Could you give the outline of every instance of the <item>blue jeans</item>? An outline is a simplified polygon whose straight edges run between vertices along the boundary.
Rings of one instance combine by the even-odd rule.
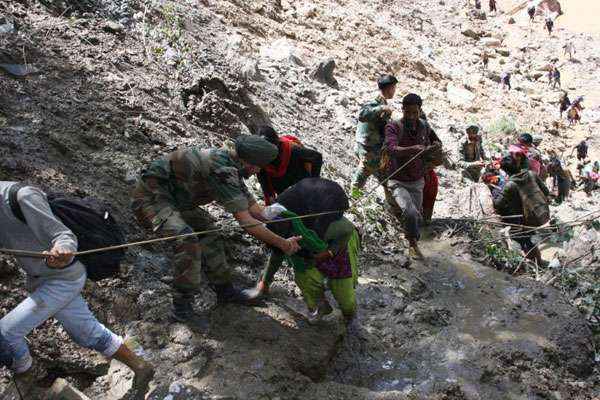
[[[32,293],[14,309],[0,320],[0,337],[4,338],[0,345],[0,349],[7,349],[13,359],[12,370],[17,373],[23,373],[31,367],[32,359],[25,338],[31,331],[42,324],[51,317],[56,318],[61,324],[72,339],[81,346],[95,350],[107,357],[111,357],[123,343],[123,339],[104,327],[92,314],[81,294],[86,280],[85,275],[80,278],[72,281],[55,279],[47,280],[32,279],[28,282]]]

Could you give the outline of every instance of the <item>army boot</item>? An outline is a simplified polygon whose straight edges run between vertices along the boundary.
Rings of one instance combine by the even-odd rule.
[[[173,307],[171,313],[171,318],[175,321],[186,325],[195,332],[201,333],[205,333],[209,330],[210,322],[206,316],[197,314],[194,310],[192,304],[195,297],[188,295],[180,296],[175,295],[173,298]]]

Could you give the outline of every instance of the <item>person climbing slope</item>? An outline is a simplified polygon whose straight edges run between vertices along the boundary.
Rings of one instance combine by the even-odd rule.
[[[19,185],[15,182],[0,182],[0,221],[2,225],[0,232],[0,243],[2,247],[46,253],[46,258],[17,257],[17,261],[26,274],[29,294],[22,302],[0,319],[0,356],[14,374],[15,382],[24,399],[37,399],[37,380],[43,378],[33,366],[33,361],[25,336],[51,318],[55,318],[74,341],[81,346],[97,351],[107,358],[118,360],[134,371],[133,397],[137,400],[143,400],[154,374],[153,367],[134,353],[125,345],[122,338],[107,328],[95,318],[81,294],[86,282],[86,267],[73,256],[78,248],[78,239],[53,212],[43,191],[33,186]]]
[[[303,179],[309,177],[319,177],[323,161],[321,153],[315,150],[304,147],[298,138],[290,135],[279,136],[271,126],[263,126],[258,131],[258,135],[264,138],[278,148],[278,154],[276,159],[269,164],[262,168],[258,175],[258,179],[264,194],[265,204],[269,205],[275,202],[277,195],[281,193],[286,189]]]
[[[309,321],[314,322],[331,313],[332,309],[325,296],[325,289],[327,284],[340,308],[347,324],[351,323],[356,313],[356,300],[355,289],[358,277],[358,257],[360,246],[360,240],[354,225],[343,216],[349,205],[348,198],[341,186],[333,181],[320,178],[306,178],[285,191],[277,198],[277,203],[265,209],[265,217],[274,222],[269,224],[272,230],[284,237],[301,236],[300,244],[301,250],[295,255],[287,256],[277,249],[272,247],[268,262],[252,296],[267,294],[276,273],[281,266],[284,260],[294,268],[295,281],[301,291],[309,312]],[[276,223],[278,219],[327,212],[332,213],[314,217]]]
[[[140,225],[157,233],[162,233],[169,236],[214,229],[213,217],[199,206],[215,202],[232,214],[245,231],[260,240],[279,249],[286,254],[292,254],[299,250],[298,237],[283,238],[275,234],[260,223],[263,219],[262,210],[242,180],[256,173],[275,159],[278,153],[277,147],[261,137],[243,134],[233,141],[228,141],[220,148],[203,149],[198,147],[185,148],[171,153],[160,159],[153,161],[141,174],[132,195],[131,207]],[[253,299],[232,285],[231,270],[226,258],[223,240],[218,234],[211,233],[177,240],[174,246],[173,267],[173,303],[172,318],[200,331],[206,331],[208,322],[194,312],[192,305],[200,284],[202,263],[209,281],[215,289],[218,303],[231,302],[251,304]]]

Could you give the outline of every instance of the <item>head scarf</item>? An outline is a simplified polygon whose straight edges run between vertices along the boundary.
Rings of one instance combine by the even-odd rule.
[[[235,139],[235,145],[236,151],[240,159],[241,159],[252,165],[263,167],[272,162],[277,157],[278,151],[277,147],[263,138],[255,135],[244,135]]]

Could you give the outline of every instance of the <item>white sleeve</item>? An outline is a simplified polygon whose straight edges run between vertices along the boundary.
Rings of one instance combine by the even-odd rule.
[[[263,213],[264,218],[269,221],[274,219],[280,215],[283,212],[287,210],[285,207],[278,203],[276,203],[272,205],[264,208]]]

